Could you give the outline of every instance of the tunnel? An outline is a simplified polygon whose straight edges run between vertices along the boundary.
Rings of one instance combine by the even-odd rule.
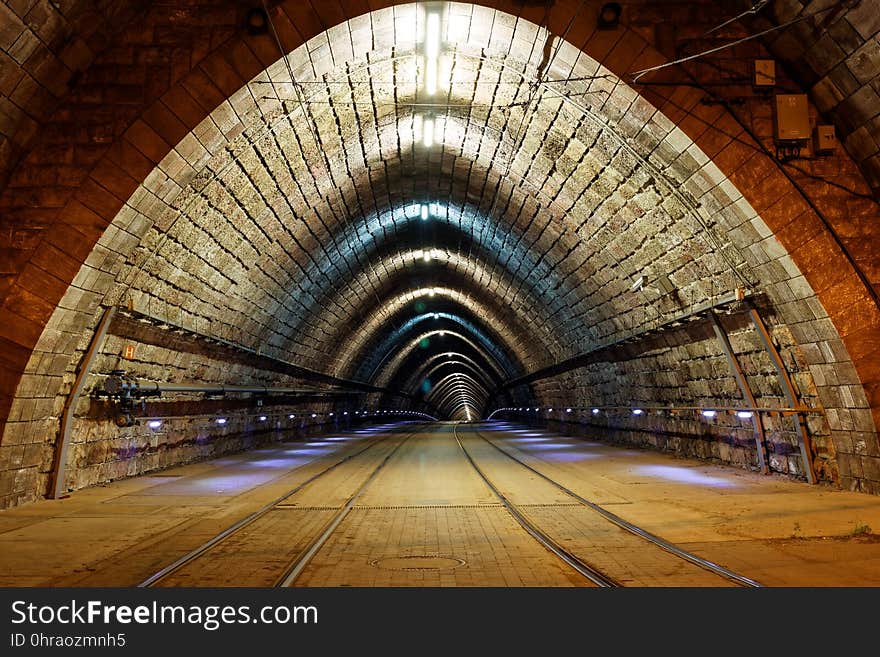
[[[880,555],[873,531],[880,523],[880,16],[872,2],[500,0],[461,2],[189,0],[176,3],[76,0],[65,4],[4,2],[0,7],[0,514],[5,586],[457,585],[526,586],[880,585]],[[808,567],[810,545],[832,536],[846,547],[816,572]],[[785,565],[757,564],[763,542],[802,539],[797,555],[773,544]],[[261,526],[266,546],[252,551],[268,577],[240,561]],[[612,555],[622,545],[635,556],[627,567],[615,567]],[[207,567],[208,552],[230,560],[227,568]],[[620,543],[593,545],[612,530]],[[228,545],[194,540],[215,533]],[[332,533],[348,526],[349,544]]]

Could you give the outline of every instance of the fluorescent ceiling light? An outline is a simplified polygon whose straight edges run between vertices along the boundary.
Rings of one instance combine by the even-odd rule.
[[[438,67],[436,59],[428,58],[425,64],[425,91],[427,95],[432,96],[437,93],[438,80],[437,82],[438,75],[437,71]]]
[[[425,54],[428,59],[437,58],[439,54],[440,46],[440,15],[436,13],[432,13],[427,15]]]
[[[434,123],[433,119],[425,118],[423,124],[423,137],[422,142],[425,147],[429,148],[433,145],[434,139]]]

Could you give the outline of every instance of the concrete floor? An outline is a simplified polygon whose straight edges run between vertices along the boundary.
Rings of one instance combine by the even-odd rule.
[[[340,459],[384,436],[383,441],[311,483],[266,514],[162,582],[165,586],[270,586],[387,455],[392,455],[296,582],[302,586],[581,586],[590,584],[531,538],[513,519],[467,461],[454,438],[452,425],[421,425],[391,434],[380,431],[332,435],[184,466],[75,493],[65,500],[48,500],[0,512],[0,586],[132,586]],[[582,496],[692,552],[769,586],[880,586],[880,538],[868,528],[880,529],[880,498],[821,487],[647,451],[626,449],[540,431],[497,424],[459,426],[458,434],[474,460],[500,490],[555,541],[627,586],[725,586],[728,582],[627,534],[496,450],[476,432]]]

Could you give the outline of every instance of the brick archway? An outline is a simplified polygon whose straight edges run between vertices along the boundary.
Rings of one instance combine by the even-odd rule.
[[[17,227],[41,226],[33,248],[24,249],[13,264],[16,277],[4,294],[2,340],[3,366],[1,420],[7,417],[22,374],[54,309],[93,253],[93,247],[132,193],[163,159],[221,103],[260,72],[278,61],[279,49],[269,36],[251,36],[241,33],[219,43],[151,103],[136,107],[135,118],[113,142],[91,147],[94,164],[73,170],[58,159],[59,142],[41,144],[15,171],[0,203],[4,213]],[[743,194],[798,265],[831,318],[855,366],[868,399],[875,423],[880,425],[880,312],[862,278],[877,282],[878,262],[870,248],[875,229],[869,220],[877,214],[874,201],[854,198],[832,187],[818,188],[805,178],[798,189],[769,156],[746,143],[751,137],[719,106],[701,104],[704,92],[683,85],[646,88],[644,95],[696,143]],[[620,76],[665,60],[646,37],[644,30],[625,26],[616,30],[596,30],[594,14],[599,3],[553,5],[550,10],[511,2],[478,3],[546,26]],[[285,1],[270,10],[284,51],[288,52],[343,21],[395,3],[316,3],[316,7]],[[860,267],[860,273],[847,260],[822,217],[831,222]],[[62,106],[48,126],[62,126],[82,108]],[[864,187],[852,162],[840,154],[832,163],[848,170],[856,183]],[[76,151],[76,136],[71,134],[69,148]],[[70,185],[58,185],[63,175]]]

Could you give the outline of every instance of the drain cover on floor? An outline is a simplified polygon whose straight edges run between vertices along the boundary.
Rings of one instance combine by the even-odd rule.
[[[390,570],[418,571],[423,570],[444,570],[453,569],[466,564],[464,560],[450,557],[421,555],[412,555],[414,556],[394,557],[390,557],[372,560],[370,564],[381,569]]]

